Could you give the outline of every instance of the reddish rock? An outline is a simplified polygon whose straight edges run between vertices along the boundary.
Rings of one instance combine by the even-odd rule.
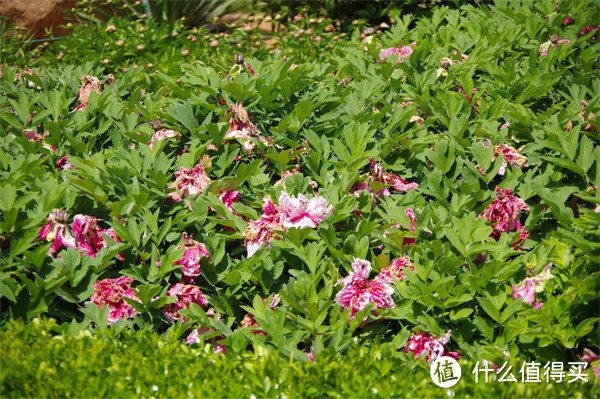
[[[63,9],[70,9],[75,4],[75,0],[0,0],[0,14],[9,18],[9,23],[17,26],[31,29],[34,38],[41,38],[45,37],[45,29],[52,27],[53,36],[57,37],[63,35],[68,31],[55,28],[60,25],[66,24],[66,15]]]

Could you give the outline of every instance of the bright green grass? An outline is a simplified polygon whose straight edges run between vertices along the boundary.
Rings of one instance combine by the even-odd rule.
[[[124,332],[118,341],[84,334],[79,338],[64,338],[51,334],[52,321],[35,319],[32,323],[12,322],[2,326],[0,362],[1,397],[61,397],[94,398],[98,397],[125,398],[134,397],[177,398],[190,397],[213,398],[288,397],[412,397],[417,398],[440,397],[496,397],[585,398],[598,397],[598,382],[567,384],[523,383],[474,382],[473,363],[462,362],[463,379],[449,391],[439,388],[432,383],[427,369],[418,363],[413,370],[401,358],[384,356],[376,351],[363,349],[351,350],[341,357],[325,353],[317,359],[315,364],[282,358],[275,353],[257,354],[241,357],[233,355],[207,354],[203,348],[192,348],[178,341],[163,341],[156,334],[140,332]]]

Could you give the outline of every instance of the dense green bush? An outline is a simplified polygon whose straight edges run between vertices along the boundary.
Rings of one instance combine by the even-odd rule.
[[[67,338],[52,335],[52,327],[56,325],[50,320],[34,319],[29,326],[12,322],[6,325],[0,334],[3,345],[3,355],[0,359],[2,369],[0,394],[4,397],[185,397],[285,397],[289,398],[320,397],[381,397],[424,398],[441,397],[480,398],[484,397],[573,398],[589,398],[598,387],[597,383],[527,384],[474,381],[472,362],[462,362],[464,379],[448,391],[441,391],[431,383],[428,371],[415,360],[399,358],[383,350],[351,347],[347,354],[340,355],[332,351],[325,352],[314,364],[303,359],[284,359],[272,353],[247,353],[242,356],[226,356],[210,353],[203,347],[189,347],[171,339],[147,332],[128,332],[95,337],[83,334],[78,338]]]
[[[597,31],[590,26],[598,20],[598,4],[569,1],[557,11],[554,2],[519,3],[498,1],[494,6],[437,7],[431,18],[414,20],[407,14],[386,33],[363,37],[358,29],[348,36],[322,32],[326,21],[312,21],[304,16],[288,26],[272,48],[262,45],[254,29],[237,28],[215,46],[205,31],[178,31],[176,26],[113,19],[107,27],[74,28],[72,36],[25,57],[34,70],[4,66],[0,80],[0,284],[2,321],[49,316],[58,319],[53,331],[67,337],[132,329],[186,339],[191,327],[215,349],[226,348],[228,357],[245,356],[250,351],[277,352],[286,359],[349,353],[355,341],[370,354],[381,350],[391,362],[406,362],[406,344],[422,331],[436,338],[452,332],[445,348],[469,362],[577,362],[587,349],[598,353],[600,154],[597,150],[600,89]],[[284,193],[324,201],[317,222],[303,220],[309,228],[286,227],[276,210],[284,207]],[[347,310],[342,297],[357,273],[355,257],[369,261],[374,271],[363,279],[377,297]],[[113,308],[96,306],[102,283],[114,287],[119,284],[118,304],[131,316],[113,320]],[[197,273],[185,269],[192,246],[188,234],[203,245]],[[172,295],[182,281],[201,293],[190,306]],[[401,259],[405,266],[394,281],[368,280]],[[82,214],[90,216],[88,235],[69,245]],[[258,251],[253,229],[267,220],[273,223],[262,230],[271,240]],[[187,174],[202,182],[190,188],[180,181]],[[122,34],[133,39],[113,50]],[[9,39],[14,61],[18,61],[17,44]],[[262,204],[269,195],[274,204]]]

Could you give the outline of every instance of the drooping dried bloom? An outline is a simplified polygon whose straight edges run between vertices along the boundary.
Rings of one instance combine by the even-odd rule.
[[[421,354],[426,354],[425,361],[429,362],[443,356],[449,356],[458,359],[458,354],[454,352],[447,353],[444,346],[446,345],[451,335],[451,329],[442,338],[436,338],[427,333],[422,331],[412,335],[409,340],[404,350],[407,353],[413,353],[415,358],[418,358]]]
[[[32,75],[38,76],[38,74],[34,71],[28,67],[25,67],[24,69],[19,72],[15,75],[14,81],[19,81],[16,86],[20,86],[21,82],[20,80],[22,79],[26,81],[27,81],[28,87],[33,88],[42,89],[39,85],[28,78],[27,75]],[[39,77],[39,78],[42,82],[44,79],[43,77]]]
[[[179,132],[173,130],[167,129],[162,129],[154,133],[151,139],[147,144],[148,145],[151,150],[152,150],[154,141],[159,141],[164,139],[165,138],[175,138],[176,142],[180,139],[180,135]]]
[[[260,324],[256,321],[254,316],[249,312],[244,318],[240,324],[240,327],[245,328],[251,328],[252,330],[251,332],[254,334],[269,335],[260,329],[261,328]],[[277,293],[272,299],[269,305],[269,309],[273,310],[279,303],[282,297]],[[263,303],[267,300],[263,298]]]
[[[96,304],[100,308],[109,305],[108,322],[109,325],[113,324],[118,320],[124,318],[131,318],[140,313],[122,298],[129,298],[139,302],[139,299],[130,287],[134,279],[122,276],[114,280],[109,278],[99,281],[94,284],[95,290],[91,298],[91,302]]]
[[[181,317],[178,312],[182,309],[188,309],[191,303],[194,303],[203,308],[207,306],[208,302],[199,288],[192,285],[185,285],[177,282],[167,293],[167,296],[176,298],[178,302],[167,305],[161,312],[169,319],[176,322]],[[186,321],[185,317],[183,321]]]
[[[181,265],[182,276],[183,282],[192,282],[194,277],[201,275],[200,265],[200,261],[203,256],[211,260],[210,256],[205,245],[194,240],[192,236],[184,232],[182,236],[183,243],[175,248],[180,249],[184,248],[185,252],[183,258],[173,263]]]
[[[91,216],[78,214],[74,216],[72,228],[78,247],[78,249],[83,250],[90,256],[95,257],[97,253],[104,245],[104,241],[102,237],[103,230],[97,223],[97,219]]]
[[[543,303],[535,302],[535,294],[543,292],[546,282],[555,276],[551,274],[552,262],[545,266],[543,271],[537,275],[530,277],[528,277],[519,284],[512,286],[512,297],[514,301],[518,298],[522,298],[524,302],[531,305],[535,303],[535,308],[539,309]]]
[[[281,174],[281,179],[276,182],[273,186],[274,187],[281,185],[285,188],[285,179],[286,177],[290,177],[298,173],[300,173],[300,165],[296,165],[294,169],[291,171],[282,171]],[[315,181],[311,180],[308,184],[315,189],[319,186],[318,185]],[[304,147],[299,147],[302,148]]]
[[[78,101],[81,103],[74,109],[82,111],[87,107],[89,98],[91,92],[96,92],[99,97],[101,94],[101,88],[99,79],[96,77],[88,75],[81,78],[82,86],[78,94]]]
[[[260,249],[265,246],[270,247],[270,241],[274,239],[279,239],[283,238],[275,231],[286,231],[285,227],[281,223],[281,210],[274,204],[269,196],[263,199],[263,214],[258,220],[249,222],[244,233],[245,240],[245,244],[247,251],[247,257],[250,258]]]
[[[56,162],[56,169],[63,170],[63,171],[69,169],[76,169],[76,167],[68,162],[69,158],[69,155],[65,155]]]
[[[600,360],[600,356],[596,355],[593,351],[587,348],[584,348],[584,354],[582,355],[578,355],[579,358],[588,363],[591,364]],[[596,366],[593,366],[592,369],[596,378],[600,378],[600,367]]]
[[[527,158],[520,153],[520,151],[510,146],[510,145],[503,144],[494,146],[494,150],[493,159],[495,159],[499,156],[503,156],[505,160],[500,168],[498,172],[499,175],[504,175],[506,170],[507,163],[510,163],[512,167],[524,167],[528,166],[527,162]]]
[[[415,230],[417,217],[413,210],[410,208],[405,209],[405,213],[409,218],[411,222],[411,226],[410,229],[414,234]],[[416,243],[416,238],[410,237],[405,237],[403,240],[403,244],[401,245],[407,245]],[[390,227],[391,228],[395,228],[404,229],[404,228],[401,224],[397,224]],[[383,236],[384,237],[388,236],[387,235],[387,231],[384,231]],[[383,244],[380,248],[379,246],[378,249],[383,249]]]
[[[513,193],[512,189],[501,190],[497,185],[496,190],[496,198],[485,211],[477,217],[481,219],[485,218],[494,224],[494,228],[499,231],[503,232],[519,230],[523,229],[519,217],[519,211],[529,211],[529,209],[522,199],[519,198],[512,195]]]
[[[201,326],[200,328],[195,329],[190,333],[186,339],[186,344],[192,344],[194,343],[199,344],[201,341],[200,335],[207,334],[205,333],[213,332],[214,330],[205,326]],[[227,354],[226,349],[224,345],[218,342],[226,338],[222,336],[215,337],[211,339],[215,354],[216,353],[220,353]],[[207,316],[216,320],[220,320],[220,315],[215,315],[214,308],[211,308],[206,311]]]
[[[407,279],[403,272],[403,268],[408,268],[415,272],[415,266],[410,260],[409,255],[403,257],[394,259],[390,264],[390,265],[382,270],[379,275],[375,277],[375,280],[384,283],[393,283],[394,279],[397,279],[401,281]]]
[[[403,193],[418,187],[420,185],[416,183],[410,183],[406,180],[401,178],[395,174],[391,174],[383,170],[383,167],[379,164],[375,162],[374,158],[370,159],[371,164],[370,171],[367,180],[370,181],[378,181],[378,182],[390,185],[397,191]],[[374,195],[372,190],[367,182],[356,182],[349,191],[358,198],[363,190],[368,190],[371,197]],[[384,188],[375,193],[378,195],[382,195],[387,196],[391,195],[388,188]]]
[[[539,48],[539,51],[542,56],[547,56],[547,53],[550,46],[552,46],[554,50],[556,50],[558,44],[569,44],[571,40],[562,40],[556,35],[552,35],[551,40],[548,41],[541,44]]]
[[[23,135],[29,140],[33,142],[38,142],[42,144],[44,148],[45,148],[53,152],[57,151],[56,150],[56,147],[52,146],[54,145],[49,144],[45,141],[45,137],[49,135],[48,131],[43,135],[37,133],[36,129],[29,128],[23,130]]]
[[[182,167],[179,171],[175,172],[176,181],[168,187],[173,188],[177,190],[169,194],[173,199],[174,202],[182,201],[183,197],[195,198],[211,183],[211,179],[207,175],[204,169],[204,161],[208,159],[205,155],[195,167],[186,169]],[[211,162],[208,162],[207,167],[211,166]]]
[[[246,128],[251,130],[256,128],[254,124],[252,123],[249,115],[247,111],[243,106],[243,104],[238,102],[230,107],[226,113],[231,113],[230,120],[229,118],[230,127],[225,137],[228,138],[230,133],[237,131],[241,131]]]
[[[282,213],[281,220],[281,224],[287,228],[316,228],[325,218],[327,213],[333,210],[325,199],[319,196],[312,197],[310,200],[301,194],[291,197],[286,192],[282,192],[279,199],[279,205]]]
[[[370,262],[355,257],[352,266],[354,272],[343,278],[337,281],[335,285],[343,284],[344,286],[338,293],[335,298],[335,303],[345,308],[351,308],[350,321],[355,318],[356,313],[364,309],[372,303],[375,303],[373,310],[380,309],[394,308],[395,304],[392,295],[395,291],[388,284],[377,279],[372,280],[368,280],[368,276],[371,269]]]
[[[69,215],[68,211],[55,209],[49,213],[48,219],[49,223],[42,227],[38,235],[37,239],[42,240],[52,241],[53,243],[48,254],[53,255],[62,245],[66,248],[77,248],[77,243],[71,232],[71,231],[67,225]]]

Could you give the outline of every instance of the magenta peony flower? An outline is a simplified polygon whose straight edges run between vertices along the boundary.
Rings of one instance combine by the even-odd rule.
[[[355,257],[352,266],[354,273],[349,274],[348,276],[337,281],[335,285],[343,284],[344,286],[338,293],[335,298],[335,303],[345,308],[351,308],[350,321],[355,318],[356,313],[366,308],[371,303],[376,303],[372,310],[379,309],[394,308],[395,304],[392,295],[394,291],[387,283],[377,279],[373,280],[367,280],[371,267],[370,262]]]
[[[523,228],[518,215],[520,211],[529,211],[529,209],[522,199],[519,198],[512,195],[513,191],[511,189],[501,190],[497,185],[496,190],[496,199],[491,203],[489,207],[477,217],[481,219],[485,218],[494,224],[494,228],[501,232],[521,230]]]
[[[91,216],[78,214],[74,216],[72,227],[73,232],[78,245],[78,249],[85,251],[90,256],[95,257],[97,253],[104,245],[104,241],[102,237],[103,230],[97,223],[97,219]]]
[[[397,279],[401,281],[406,279],[406,277],[403,273],[403,268],[408,268],[415,271],[415,266],[410,260],[409,256],[405,256],[403,257],[394,259],[390,264],[390,265],[382,270],[379,275],[375,277],[375,280],[384,283],[393,283],[394,279]]]
[[[583,36],[593,31],[595,29],[591,26],[588,26],[583,28],[582,29],[579,33],[578,36],[579,37]],[[595,30],[597,31],[600,30],[600,24]],[[592,37],[592,40],[594,40],[594,37]]]
[[[182,309],[188,309],[191,303],[195,303],[203,308],[207,306],[208,302],[199,288],[192,285],[185,285],[177,282],[167,293],[167,296],[176,298],[178,302],[167,305],[161,312],[169,319],[176,322],[181,317],[178,312]],[[188,320],[184,318],[184,322]]]
[[[99,281],[94,284],[95,290],[91,298],[91,302],[96,304],[100,308],[106,305],[109,305],[108,322],[109,325],[113,324],[118,320],[124,318],[131,318],[140,313],[122,298],[128,298],[139,301],[137,296],[130,287],[134,279],[122,276],[114,280],[109,278]]]
[[[210,256],[205,245],[194,240],[192,236],[186,233],[182,233],[183,244],[176,247],[176,249],[180,249],[185,248],[185,252],[183,258],[173,263],[181,265],[182,276],[183,282],[192,282],[194,277],[201,275],[200,264],[201,257],[205,257],[211,260]]]
[[[245,244],[247,251],[247,257],[250,258],[260,249],[265,246],[270,247],[270,241],[273,239],[281,239],[281,236],[274,231],[286,231],[285,227],[281,223],[281,210],[275,205],[274,205],[270,197],[265,197],[263,200],[263,214],[258,220],[249,222],[244,233],[245,240]]]
[[[218,197],[228,210],[232,212],[234,214],[238,215],[235,211],[232,206],[233,202],[237,202],[238,201],[240,196],[240,192],[236,190],[237,191],[222,191],[219,193],[219,197]]]
[[[286,192],[282,192],[279,199],[279,205],[282,213],[281,220],[281,224],[288,229],[293,227],[302,229],[307,227],[312,228],[316,228],[325,218],[327,213],[333,210],[324,198],[317,196],[308,200],[304,195],[300,194],[291,198]]]
[[[424,353],[426,354],[425,361],[429,362],[443,356],[449,356],[458,359],[459,355],[455,352],[446,352],[444,347],[451,335],[451,329],[442,338],[436,338],[427,333],[422,331],[411,336],[405,347],[404,352],[414,354],[414,358],[417,358]]]
[[[49,214],[48,219],[49,223],[42,227],[38,235],[37,240],[43,240],[52,241],[53,243],[48,254],[53,255],[62,245],[66,248],[77,248],[77,243],[70,230],[67,225],[69,214],[64,210],[53,209]]]

